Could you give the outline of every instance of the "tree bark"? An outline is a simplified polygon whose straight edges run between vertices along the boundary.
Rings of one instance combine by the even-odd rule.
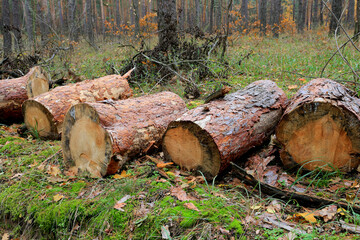
[[[25,0],[25,10],[26,22],[25,20],[26,25],[26,29],[29,41],[29,45],[33,47],[35,50],[35,45],[34,41],[35,41],[33,25],[33,9],[31,4],[31,0]]]
[[[24,101],[28,99],[36,96],[49,90],[49,79],[47,74],[42,68],[38,67],[34,67],[25,75],[19,78],[12,79],[0,80],[0,122],[9,124],[15,122],[22,121],[22,111],[21,107]]]
[[[2,27],[3,39],[3,43],[4,59],[12,54],[12,39],[10,31],[11,29],[10,11],[10,7],[9,0],[3,0],[2,5]]]
[[[356,7],[356,19],[354,31],[354,41],[358,41],[360,32],[360,0],[357,0]]]
[[[243,29],[248,29],[248,22],[249,18],[248,9],[248,0],[242,0],[241,5],[240,13],[241,13]]]
[[[267,0],[258,0],[260,1],[259,6],[260,23],[260,32],[264,35],[266,35],[267,20],[266,11],[267,4]]]
[[[354,27],[354,23],[355,19],[354,17],[355,7],[355,0],[349,0],[348,3],[348,9],[346,17],[346,21],[350,28]]]
[[[93,103],[78,104],[71,107],[65,117],[62,138],[62,146],[65,166],[73,172],[86,171],[95,177],[99,177],[116,173],[126,161],[147,151],[150,147],[158,145],[164,132],[169,123],[183,114],[186,108],[183,100],[176,94],[169,92],[163,92],[157,94],[119,101],[113,102],[113,104]]]
[[[132,96],[132,91],[129,86],[127,80],[119,75],[111,75],[93,80],[89,80],[56,88],[49,92],[40,95],[30,100],[25,101],[23,105],[23,113],[25,123],[28,129],[36,130],[40,138],[47,139],[58,139],[61,132],[63,120],[67,110],[74,104],[85,102],[93,102],[105,100],[111,101],[112,100],[125,99]]]
[[[209,33],[212,33],[213,32],[214,20],[214,3],[215,5],[214,1],[216,0],[210,0],[210,7],[209,12],[210,10],[209,17],[209,22],[210,20],[209,27]]]
[[[15,40],[14,38],[15,45],[20,52],[21,52],[23,47],[22,44],[21,25],[21,17],[22,7],[21,9],[22,4],[21,4],[20,0],[13,0],[13,29]]]
[[[222,0],[215,0],[214,3],[214,9],[216,21],[215,20],[216,24],[216,28],[217,30],[221,30],[222,22]]]
[[[94,30],[92,14],[92,1],[90,0],[86,0],[86,29],[89,40],[89,41],[93,46],[95,43],[94,34]]]
[[[333,13],[334,14],[330,14],[330,20],[329,31],[329,35],[334,35],[336,30],[338,26],[338,21],[340,21],[340,19],[342,11],[343,0],[332,0],[331,3],[331,9]]]
[[[273,36],[276,38],[280,37],[279,36],[279,29],[281,17],[281,11],[282,13],[281,6],[281,0],[272,0],[272,24],[272,28]]]
[[[306,1],[304,0],[298,0],[298,7],[297,24],[297,28],[298,32],[302,33],[303,32],[305,27],[306,9]]]
[[[280,155],[284,165],[290,168],[301,166],[309,170],[313,170],[317,168],[321,168],[329,171],[337,169],[344,171],[349,171],[358,166],[360,158],[360,99],[354,97],[353,92],[336,82],[326,79],[315,79],[310,82],[301,88],[293,98],[290,104],[286,110],[276,130],[276,136],[282,147]]]
[[[157,5],[158,13],[158,36],[159,40],[158,47],[161,51],[166,51],[170,49],[178,46],[177,22],[176,13],[176,0],[158,0],[158,7]]]
[[[135,36],[136,38],[140,37],[140,14],[139,7],[139,3],[138,1],[140,0],[132,0],[133,4],[134,12],[135,27],[134,32],[135,32]]]
[[[227,95],[221,100],[215,100],[189,111],[177,120],[172,122],[169,126],[163,138],[163,150],[165,158],[174,162],[184,168],[191,170],[199,170],[208,178],[212,178],[229,166],[230,162],[235,160],[254,147],[262,144],[272,133],[281,117],[284,108],[286,104],[286,95],[274,82],[267,80],[255,82],[243,89],[231,94]]]
[[[316,26],[317,28],[319,21],[319,0],[314,0],[313,10],[312,15],[312,22],[315,28]]]

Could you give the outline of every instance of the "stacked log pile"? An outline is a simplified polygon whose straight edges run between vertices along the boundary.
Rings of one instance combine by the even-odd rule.
[[[49,92],[40,95],[30,100],[25,101],[22,109],[26,126],[42,138],[47,139],[58,139],[61,133],[62,125],[66,112],[72,105],[84,102],[93,102],[105,100],[112,100],[125,99],[132,96],[132,91],[126,79],[119,75],[111,75],[93,80],[89,80],[56,88]]]
[[[129,159],[142,153],[147,151],[151,146],[160,142],[161,138],[170,122],[176,119],[184,113],[186,109],[184,101],[176,94],[169,92],[164,92],[157,94],[107,103],[85,103],[72,106],[66,114],[63,126],[62,139],[62,146],[65,165],[70,171],[75,173],[85,171],[89,172],[92,176],[97,177],[113,174]]]
[[[21,77],[13,79],[0,80],[0,123],[4,123],[9,124],[20,121],[23,119],[21,107],[24,101],[28,99],[39,95],[48,91],[49,89],[49,78],[47,74],[41,67],[37,66],[32,68],[31,68],[29,72],[25,75]]]
[[[186,113],[178,120],[171,122],[163,138],[163,149],[165,158],[189,170],[199,170],[208,178],[212,178],[225,169],[231,161],[237,159],[249,150],[255,146],[261,145],[272,133],[281,117],[286,104],[287,99],[285,94],[273,81],[264,80],[255,82],[245,88],[234,93],[230,94],[219,100],[215,100],[191,110]]]
[[[340,84],[328,79],[315,79],[310,82],[301,88],[293,98],[290,104],[287,108],[276,130],[276,136],[281,145],[281,158],[285,166],[289,168],[296,167],[302,167],[309,170],[313,170],[317,168],[321,168],[328,171],[338,169],[345,172],[353,169],[358,166],[360,158],[360,99],[356,97],[354,93]]]

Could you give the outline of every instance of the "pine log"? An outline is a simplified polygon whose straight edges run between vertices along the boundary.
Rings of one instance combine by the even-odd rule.
[[[125,99],[132,96],[132,91],[126,79],[119,75],[111,75],[92,80],[88,80],[74,84],[58,87],[46,93],[40,95],[32,99],[25,101],[23,105],[23,110],[24,120],[27,128],[32,130],[31,132],[38,134],[42,139],[58,139],[61,135],[62,125],[66,112],[72,105],[84,102],[93,102],[105,100],[112,100]]]
[[[206,178],[211,179],[226,168],[230,162],[235,160],[252,148],[262,144],[271,134],[274,130],[283,112],[287,99],[284,93],[274,82],[267,80],[261,80],[253,83],[243,89],[228,95],[220,100],[215,100],[191,110],[186,113],[179,119],[170,124],[163,138],[163,150],[165,158],[189,170],[199,170],[204,174]]]
[[[346,172],[351,170],[359,164],[360,156],[360,100],[354,96],[354,93],[342,85],[334,81],[326,79],[315,79],[302,87],[292,99],[290,104],[286,110],[276,130],[276,137],[281,146],[280,156],[285,166],[289,168],[302,167],[308,170],[312,170],[319,168],[329,171],[337,169]]]
[[[118,101],[114,101],[110,104],[98,103],[83,103],[72,106],[66,114],[63,126],[62,141],[63,157],[66,168],[75,173],[84,171],[88,172],[95,177],[104,176],[116,173],[126,161],[133,157],[146,152],[151,146],[159,142],[169,123],[183,114],[186,109],[184,101],[176,94],[169,92],[163,92],[158,94]]]
[[[0,123],[4,123],[9,124],[14,122],[18,122],[23,120],[22,110],[21,107],[24,101],[28,99],[36,96],[49,90],[49,78],[47,74],[41,67],[37,66],[32,68],[31,68],[29,72],[25,75],[21,77],[13,79],[8,79],[0,80]]]

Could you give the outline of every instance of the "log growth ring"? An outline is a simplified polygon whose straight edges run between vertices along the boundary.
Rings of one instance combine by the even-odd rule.
[[[359,163],[360,143],[359,133],[360,127],[359,121],[353,113],[335,105],[322,99],[324,101],[316,101],[303,104],[299,106],[284,116],[278,126],[276,133],[277,139],[283,144],[284,148],[281,153],[281,158],[286,166],[291,168],[297,165],[303,166],[306,170],[313,170],[319,167],[325,170],[330,171],[337,169],[341,171],[349,171],[356,167]]]
[[[173,161],[181,167],[185,167],[189,170],[198,170],[202,172],[205,177],[213,177],[217,175],[220,169],[221,163],[220,153],[216,144],[210,134],[195,123],[188,121],[172,121],[163,137],[163,151],[166,158]]]
[[[26,100],[22,106],[22,110],[25,124],[28,128],[32,128],[31,131],[36,131],[39,136],[50,139],[57,139],[58,137],[57,130],[57,126],[54,125],[54,120],[52,115],[47,108],[38,102],[33,100]]]
[[[41,94],[49,91],[49,79],[46,72],[41,68],[39,67],[35,67],[34,71],[33,69],[33,74],[31,74],[28,80],[28,82],[26,86],[28,98],[32,98]]]
[[[76,172],[89,172],[92,177],[101,177],[107,175],[107,170],[112,154],[112,141],[109,133],[99,124],[99,116],[95,109],[86,103],[82,103],[71,107],[65,117],[63,125],[62,145],[64,161],[68,169],[70,169]]]

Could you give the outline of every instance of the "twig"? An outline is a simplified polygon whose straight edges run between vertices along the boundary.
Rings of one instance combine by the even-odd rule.
[[[236,168],[234,172],[236,176],[247,184],[260,189],[264,193],[273,197],[288,201],[290,200],[294,200],[300,204],[310,207],[314,208],[318,208],[323,207],[330,205],[336,205],[342,208],[346,209],[350,209],[354,212],[360,214],[360,206],[351,205],[350,203],[346,203],[338,201],[331,200],[318,197],[284,190],[274,187],[260,181],[256,180],[253,176],[249,174],[243,169],[234,163],[230,163]]]

